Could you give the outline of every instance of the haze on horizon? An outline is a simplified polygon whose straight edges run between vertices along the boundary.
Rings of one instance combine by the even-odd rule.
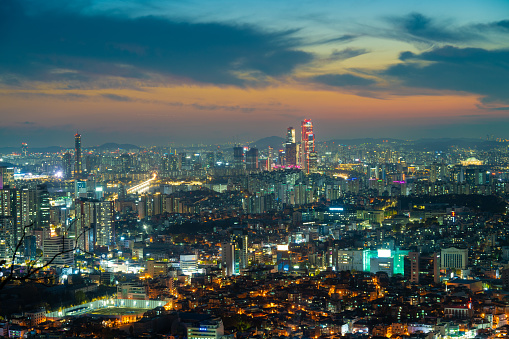
[[[503,0],[479,1],[323,1],[235,2],[230,0],[210,1],[67,1],[3,0],[0,7],[0,146],[19,146],[23,141],[32,146],[71,145],[74,132],[79,130],[86,145],[97,145],[107,142],[162,145],[177,143],[210,143],[252,140],[274,135],[283,137],[288,126],[298,127],[303,118],[313,119],[317,141],[363,137],[414,139],[422,137],[509,137],[509,2]]]

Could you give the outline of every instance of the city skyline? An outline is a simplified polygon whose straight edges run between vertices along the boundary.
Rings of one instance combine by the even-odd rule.
[[[507,114],[509,28],[507,17],[509,3],[502,1],[459,1],[415,3],[401,1],[341,3],[325,2],[319,5],[307,1],[271,3],[259,2],[234,6],[231,1],[169,3],[161,1],[140,2],[136,1],[76,2],[51,1],[42,3],[25,1],[3,1],[0,5],[0,20],[5,33],[0,40],[3,52],[0,58],[0,117],[0,144],[15,147],[26,141],[30,146],[67,145],[67,131],[80,130],[93,145],[108,142],[163,145],[171,143],[217,143],[235,140],[251,140],[274,135],[284,137],[284,129],[307,118],[313,120],[320,141],[361,137],[415,139],[425,137],[484,137],[488,134],[504,138],[509,122]]]

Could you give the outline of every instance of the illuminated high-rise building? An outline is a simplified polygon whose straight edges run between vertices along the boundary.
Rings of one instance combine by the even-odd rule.
[[[34,227],[27,229],[24,227],[36,225],[37,226],[37,211],[40,211],[46,215],[46,209],[43,210],[36,200],[36,190],[28,188],[19,189],[13,188],[4,188],[0,190],[0,217],[10,218],[13,226],[5,224],[5,227],[12,227],[12,229],[8,235],[13,237],[8,241],[15,244],[21,240],[24,236],[29,235],[30,230]],[[47,210],[49,213],[49,205]]]
[[[296,141],[295,133],[295,129],[292,127],[288,127],[287,132],[286,143],[295,143]]]
[[[223,242],[221,245],[222,267],[224,277],[225,276],[239,275],[241,269],[244,269],[248,267],[248,235],[246,230],[240,229],[233,229],[230,237],[230,241]]]
[[[27,143],[23,142],[22,145],[22,152],[23,156],[27,156],[28,152],[28,147]]]
[[[314,164],[314,159],[316,159],[315,152],[315,136],[313,132],[313,127],[312,123],[310,119],[305,119],[301,125],[302,130],[301,131],[301,165],[305,173],[310,173],[310,167],[312,168]],[[313,155],[310,162],[310,156],[313,152]]]
[[[82,175],[82,164],[81,143],[81,136],[79,133],[75,133],[75,159],[74,178],[76,179],[80,179]]]
[[[237,168],[243,168],[245,159],[244,158],[244,148],[241,146],[235,146],[233,149],[234,153],[233,162],[234,167]]]
[[[267,170],[270,171],[272,170],[273,154],[273,149],[270,145],[268,148],[268,153],[266,167]]]
[[[236,274],[235,259],[235,244],[231,242],[225,242],[221,243],[221,265],[223,276],[228,276],[226,277],[232,276]]]
[[[256,148],[250,148],[246,153],[246,158],[245,156],[246,162],[246,169],[251,170],[257,170],[258,168],[258,149]]]
[[[48,188],[46,183],[37,185],[36,191],[36,202],[37,206],[36,211],[36,226],[45,230],[49,230],[50,224],[50,198]]]
[[[115,236],[114,208],[113,201],[106,201],[82,199],[77,201],[76,215],[77,221],[73,226],[69,233],[69,237],[76,239],[81,248],[87,251],[93,251],[96,246],[106,246],[114,244]]]
[[[0,163],[0,189],[1,189],[14,184],[14,166],[8,165],[7,166],[2,163]]]
[[[14,223],[14,218],[7,216],[0,216],[0,259],[9,261],[10,258],[12,258],[13,250],[16,246],[15,230]]]
[[[235,254],[236,260],[240,269],[244,269],[248,267],[248,234],[246,230],[242,229],[233,229],[230,238],[231,242],[235,244]]]
[[[72,160],[71,153],[68,152],[64,154],[62,158],[62,162],[63,176],[65,179],[72,179],[73,175],[72,170]]]
[[[286,166],[293,167],[297,165],[297,148],[295,134],[295,130],[292,126],[287,129],[287,134],[285,147],[286,161]]]

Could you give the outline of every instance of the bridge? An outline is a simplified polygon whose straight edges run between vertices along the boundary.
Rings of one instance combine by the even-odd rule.
[[[141,183],[128,189],[127,190],[127,194],[136,194],[143,193],[148,191],[153,180],[154,181],[156,179],[157,175],[157,173],[153,173],[153,177],[152,178]]]

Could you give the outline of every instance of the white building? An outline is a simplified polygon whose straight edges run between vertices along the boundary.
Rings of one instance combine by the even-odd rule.
[[[468,264],[468,249],[464,249],[452,247],[448,248],[442,249],[440,259],[441,257],[441,265],[440,265],[442,269],[461,269],[463,270],[467,268]]]
[[[350,270],[363,271],[363,250],[337,250],[335,269],[338,271],[345,271]]]
[[[180,255],[180,268],[182,271],[184,275],[192,275],[196,273],[198,273],[197,260],[197,256],[198,255],[195,254],[191,255]]]
[[[230,337],[224,335],[224,326],[222,321],[219,317],[215,319],[211,319],[198,322],[195,322],[191,324],[187,324],[187,338],[192,339],[205,339],[203,338],[212,339],[225,339]]]
[[[117,299],[127,299],[144,300],[148,300],[147,288],[145,286],[132,283],[125,283],[117,285]]]
[[[47,263],[51,262],[51,265],[68,266],[74,266],[74,256],[75,240],[71,238],[61,236],[57,236],[44,239],[43,244],[43,250],[44,262]]]
[[[394,258],[392,257],[381,257],[379,258],[371,258],[370,261],[370,272],[372,273],[383,272],[387,273],[388,276],[391,277],[393,276],[394,264]]]

